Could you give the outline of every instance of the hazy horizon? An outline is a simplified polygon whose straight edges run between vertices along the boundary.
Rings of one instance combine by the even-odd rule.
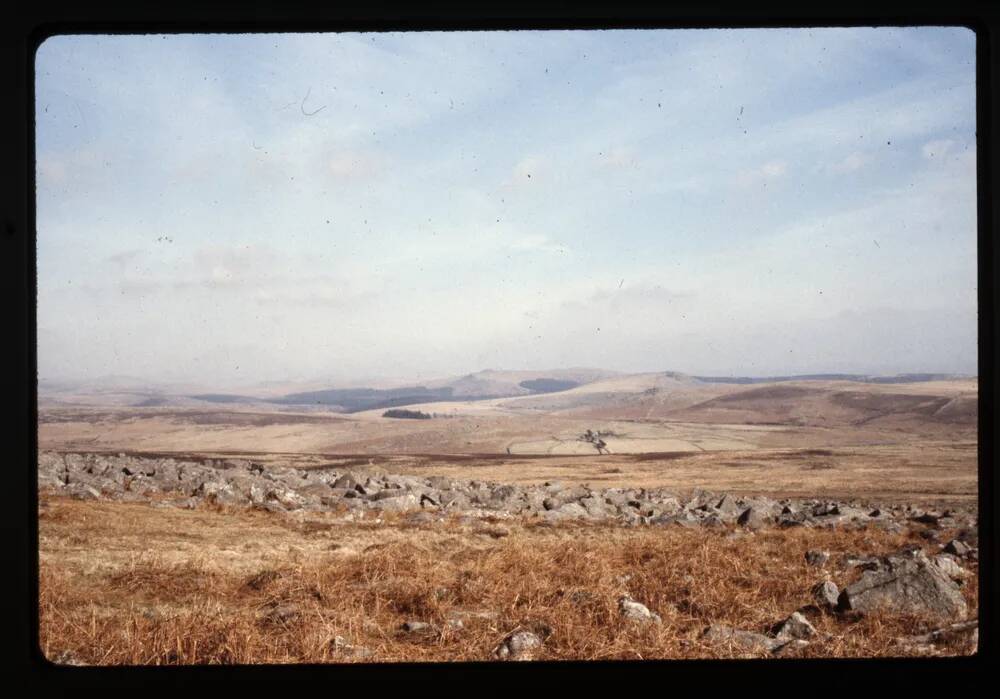
[[[71,382],[123,375],[168,383],[247,385],[270,381],[430,380],[498,368],[517,370],[590,367],[626,373],[674,371],[701,376],[940,373],[977,375],[975,35],[962,27],[757,30],[552,31],[275,35],[69,36],[47,39],[36,57],[36,133],[39,378]]]
[[[229,393],[242,388],[248,390],[270,386],[285,387],[292,393],[296,386],[337,389],[370,388],[378,389],[420,386],[424,383],[451,381],[466,376],[478,376],[492,372],[499,374],[555,374],[578,371],[602,371],[613,376],[675,374],[692,378],[723,378],[782,379],[799,376],[838,375],[859,377],[886,378],[901,376],[940,375],[963,379],[979,379],[977,374],[929,371],[870,374],[832,372],[815,372],[807,374],[779,374],[747,375],[727,373],[692,374],[669,369],[627,372],[590,367],[496,368],[487,367],[475,372],[408,376],[373,375],[342,379],[327,376],[297,377],[268,380],[256,380],[250,377],[233,380],[167,380],[150,377],[123,375],[108,375],[84,378],[62,377],[39,377],[40,384],[75,386],[86,385],[102,386],[110,391],[116,382],[131,388],[140,386],[182,389],[187,388],[203,390],[209,392]]]

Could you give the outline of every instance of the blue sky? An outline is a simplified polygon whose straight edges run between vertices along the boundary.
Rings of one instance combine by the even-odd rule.
[[[90,378],[112,374],[219,384],[294,379],[429,378],[491,368],[601,367],[618,370],[760,375],[812,372],[976,371],[975,36],[963,28],[840,28],[836,29],[118,36],[54,37],[40,47],[36,60],[39,369],[41,378]]]

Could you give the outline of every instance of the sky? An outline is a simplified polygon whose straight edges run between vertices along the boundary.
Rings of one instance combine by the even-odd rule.
[[[759,29],[88,36],[49,37],[36,52],[36,142],[39,377],[53,381],[128,375],[158,381],[235,382],[443,377],[487,369],[601,368],[628,372],[673,370],[698,375],[941,372],[977,374],[975,34],[964,27]]]

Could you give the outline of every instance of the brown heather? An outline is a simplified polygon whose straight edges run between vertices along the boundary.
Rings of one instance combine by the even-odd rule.
[[[42,652],[53,661],[106,665],[219,664],[458,661],[491,660],[494,647],[513,629],[528,628],[547,636],[538,660],[575,660],[754,657],[753,653],[702,643],[699,634],[712,622],[761,633],[810,601],[810,590],[825,574],[804,562],[808,548],[830,551],[830,578],[842,587],[858,575],[833,565],[841,554],[885,554],[913,542],[933,547],[918,538],[879,531],[775,530],[733,536],[733,529],[634,528],[606,525],[549,525],[527,520],[447,521],[413,525],[403,516],[347,522],[316,512],[299,520],[264,512],[207,506],[193,510],[107,502],[83,502],[43,494],[40,506],[40,641]],[[914,653],[892,643],[896,637],[918,634],[935,627],[930,619],[873,615],[848,620],[815,611],[806,613],[818,630],[832,637],[811,643],[802,653],[811,657],[890,656]],[[660,626],[638,627],[620,618],[616,600],[626,592],[662,617]],[[405,635],[398,628],[408,619],[432,622],[440,633]],[[963,589],[975,616],[978,589],[974,578]],[[338,635],[345,643],[370,650],[371,656],[354,655],[337,644]],[[458,615],[464,627],[452,629],[447,622]]]

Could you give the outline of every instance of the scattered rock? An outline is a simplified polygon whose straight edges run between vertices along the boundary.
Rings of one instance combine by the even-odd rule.
[[[802,651],[810,645],[808,641],[800,639],[794,639],[776,647],[772,654],[775,657],[781,658],[788,657],[802,657]]]
[[[817,604],[821,609],[834,610],[838,607],[839,596],[840,592],[836,584],[831,581],[823,581],[814,586],[812,590],[812,595]]]
[[[519,630],[507,635],[494,651],[494,657],[503,660],[526,661],[533,660],[536,655],[542,647],[542,639],[533,632],[525,630]]]
[[[360,646],[356,646],[349,643],[341,636],[336,636],[331,643],[335,652],[343,655],[362,658],[368,658],[374,655],[374,652],[367,648]]]
[[[559,521],[569,519],[588,518],[588,513],[586,509],[577,503],[573,502],[560,506],[556,509],[547,510],[543,515],[548,519],[555,521]]]
[[[53,664],[66,666],[86,666],[87,664],[74,652],[70,650],[65,650],[50,659]]]
[[[78,482],[71,483],[63,488],[62,492],[75,499],[86,500],[94,500],[100,498],[101,494],[98,490],[90,486]]]
[[[416,509],[420,507],[420,500],[413,492],[404,492],[400,489],[401,494],[397,495],[393,494],[387,497],[382,497],[372,503],[373,506],[385,511],[404,511],[412,509]],[[388,491],[383,491],[378,494],[381,495]]]
[[[809,565],[817,567],[823,567],[828,561],[830,557],[829,553],[825,551],[810,550],[805,553],[805,560]]]
[[[978,649],[978,619],[954,624],[934,630],[926,634],[896,639],[897,644],[912,647],[927,647],[930,651],[935,645],[947,644],[957,646],[967,654],[975,653]]]
[[[260,618],[260,622],[264,625],[269,626],[277,626],[286,627],[299,619],[301,615],[297,607],[291,604],[276,604],[269,607]]]
[[[650,611],[646,606],[636,601],[626,594],[618,599],[620,613],[626,620],[643,624],[653,623],[658,624],[661,622],[660,616],[655,613]]]
[[[701,640],[712,644],[725,645],[731,648],[754,652],[771,652],[781,646],[783,642],[758,633],[735,629],[726,625],[712,624],[701,634]]]
[[[962,567],[951,554],[939,554],[933,558],[933,562],[947,575],[952,579],[958,581],[964,580],[971,576],[970,572]]]
[[[750,507],[743,511],[739,516],[737,520],[737,524],[752,529],[758,529],[763,527],[771,521],[769,516],[758,508]]]
[[[789,617],[775,626],[772,631],[777,639],[782,640],[794,639],[801,640],[808,640],[816,637],[819,634],[809,621],[799,612],[793,612]]]
[[[441,636],[439,629],[434,625],[427,622],[419,621],[407,621],[401,625],[400,630],[403,635],[412,639],[423,641],[436,639]]]
[[[972,549],[968,544],[958,539],[953,539],[946,544],[943,550],[946,553],[962,557],[967,556]]]
[[[401,629],[408,633],[420,632],[432,628],[430,623],[419,621],[407,621],[402,624]]]

